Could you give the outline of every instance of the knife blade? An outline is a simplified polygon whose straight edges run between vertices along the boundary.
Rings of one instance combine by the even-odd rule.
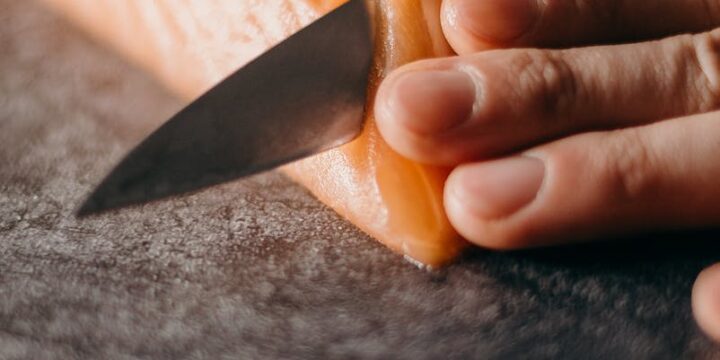
[[[292,35],[234,73],[179,112],[132,150],[110,173],[91,194],[78,210],[78,217],[160,199],[255,174],[345,144],[357,136],[362,131],[369,77],[373,54],[373,33],[371,13],[365,0],[352,0]]]

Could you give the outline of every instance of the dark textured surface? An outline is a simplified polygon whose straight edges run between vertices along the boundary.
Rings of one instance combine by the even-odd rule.
[[[713,244],[718,234],[681,235],[665,240],[649,237],[645,246],[594,246],[509,254],[474,252],[449,268],[432,273],[415,268],[368,238],[312,198],[307,192],[277,174],[267,174],[178,199],[84,220],[76,220],[71,213],[91,188],[132,145],[178,107],[179,103],[141,74],[30,1],[0,0],[0,359],[31,358],[87,358],[110,359],[157,358],[306,358],[310,357],[367,358],[561,358],[664,359],[720,357],[720,351],[701,335],[691,319],[689,291],[698,270],[720,257],[720,248]]]

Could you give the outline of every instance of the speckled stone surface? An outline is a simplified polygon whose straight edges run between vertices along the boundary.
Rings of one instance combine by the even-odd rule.
[[[386,358],[409,359],[464,358],[703,359],[720,358],[720,350],[699,333],[691,317],[689,297],[692,282],[701,268],[720,259],[719,235],[712,232],[645,237],[643,245],[600,245],[515,253],[472,251],[455,265],[433,272],[418,269],[371,240],[281,175],[270,173],[184,197],[79,221],[71,214],[94,185],[129,148],[182,105],[151,80],[31,1],[0,0],[0,359],[271,358]]]

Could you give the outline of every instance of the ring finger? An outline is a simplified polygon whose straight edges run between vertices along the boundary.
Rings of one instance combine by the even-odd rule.
[[[465,54],[490,48],[527,46],[536,47],[554,47],[641,40],[681,33],[706,31],[720,25],[720,2],[709,0],[541,0],[444,0],[441,19],[446,38],[459,54]]]

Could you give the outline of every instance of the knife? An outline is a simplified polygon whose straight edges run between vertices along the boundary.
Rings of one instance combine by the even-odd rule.
[[[337,147],[354,139],[362,131],[369,77],[373,55],[373,30],[371,13],[366,0],[352,0],[309,25],[234,73],[179,112],[132,150],[96,188],[78,210],[79,217],[112,209],[139,204],[199,189],[254,174]]]

